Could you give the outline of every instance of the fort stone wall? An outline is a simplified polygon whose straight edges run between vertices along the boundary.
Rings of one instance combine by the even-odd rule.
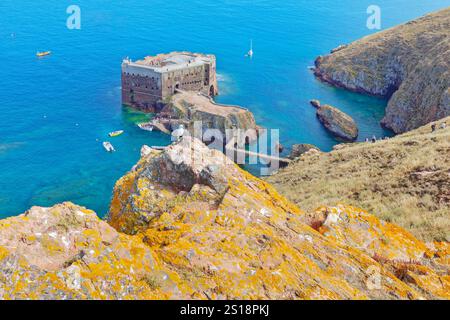
[[[173,95],[177,89],[199,92],[212,96],[218,95],[218,91],[216,75],[216,61],[214,55],[207,55],[193,54],[184,52],[180,53],[175,52],[165,55],[159,55],[155,57],[148,57],[143,60],[136,62],[126,59],[122,62],[122,103],[146,112],[159,112],[167,98]],[[164,58],[170,62],[164,63]]]

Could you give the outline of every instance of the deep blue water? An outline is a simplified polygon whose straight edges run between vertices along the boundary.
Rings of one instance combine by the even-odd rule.
[[[288,147],[294,143],[312,143],[327,151],[337,142],[321,127],[315,117],[315,110],[307,102],[313,98],[337,106],[352,116],[360,126],[360,140],[373,134],[380,136],[386,134],[378,124],[383,115],[385,101],[332,88],[315,80],[308,68],[317,55],[326,53],[332,48],[374,32],[366,28],[366,8],[375,1],[357,0],[326,1],[286,0],[282,1],[268,0],[235,1],[227,0],[201,1],[133,0],[121,1],[1,0],[0,11],[0,217],[18,214],[33,205],[49,205],[68,200],[95,210],[101,215],[106,214],[114,182],[133,166],[139,157],[141,144],[156,145],[168,144],[169,138],[163,134],[140,131],[133,123],[145,116],[122,108],[120,101],[120,65],[123,57],[140,58],[146,55],[175,50],[186,50],[216,54],[220,79],[218,101],[246,106],[253,111],[260,125],[280,129],[281,143]],[[386,28],[449,5],[449,0],[376,0],[382,11],[382,29]],[[66,29],[66,8],[72,4],[80,5],[82,13],[82,30]],[[107,154],[100,145],[103,140],[111,140],[118,152]],[[249,46],[249,39],[253,39],[255,55],[252,61],[243,57]],[[53,50],[52,56],[41,59],[34,57],[37,50]],[[112,139],[107,138],[107,132],[123,128],[126,134]]]

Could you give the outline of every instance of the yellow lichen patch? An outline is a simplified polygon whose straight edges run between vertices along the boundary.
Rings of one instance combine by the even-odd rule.
[[[335,207],[322,207],[316,210],[315,215],[320,216],[326,216],[319,229],[321,233],[334,240],[340,243],[362,249],[372,256],[380,256],[390,260],[412,260],[419,259],[423,256],[427,249],[426,245],[422,242],[418,240],[407,231],[395,225],[380,220],[374,216],[361,209],[350,206],[338,205]]]
[[[9,253],[9,251],[5,248],[0,246],[0,260],[4,259]]]
[[[362,210],[346,206],[320,208],[322,218],[319,228],[323,236],[306,224],[307,217],[299,208],[278,194],[272,186],[234,165],[220,153],[210,150],[200,143],[193,140],[185,145],[197,152],[191,157],[186,156],[183,143],[172,145],[162,153],[152,154],[142,159],[129,175],[117,183],[111,211],[121,211],[121,216],[110,215],[110,220],[117,230],[141,233],[144,241],[152,251],[158,270],[164,270],[178,287],[181,296],[199,299],[222,299],[226,298],[259,299],[265,298],[340,299],[391,298],[408,299],[422,297],[419,293],[373,259],[372,255],[382,253],[388,257],[415,257],[423,255],[425,249],[424,245],[402,229],[380,221]],[[382,279],[380,289],[372,291],[367,288],[368,270],[375,267]],[[347,222],[338,228],[332,224],[333,220]],[[147,278],[147,282],[154,286],[153,278]],[[128,190],[122,190],[125,180]]]

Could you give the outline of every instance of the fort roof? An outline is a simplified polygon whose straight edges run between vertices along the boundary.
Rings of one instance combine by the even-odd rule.
[[[187,67],[191,67],[200,66],[206,63],[211,63],[215,58],[214,56],[195,53],[185,52],[173,52],[166,54],[159,54],[155,56],[148,56],[141,60],[133,62],[130,60],[126,60],[123,62],[136,67],[147,68],[159,73],[163,73],[178,70],[183,69]]]

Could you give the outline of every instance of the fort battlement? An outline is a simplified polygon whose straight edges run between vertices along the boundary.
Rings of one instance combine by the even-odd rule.
[[[185,52],[173,52],[166,54],[159,54],[155,56],[149,56],[137,61],[133,61],[127,58],[122,61],[122,103],[129,106],[148,112],[159,112],[164,105],[164,101],[175,93],[177,89],[189,91],[194,91],[203,93],[212,97],[218,94],[217,80],[216,75],[216,59],[214,55]]]

